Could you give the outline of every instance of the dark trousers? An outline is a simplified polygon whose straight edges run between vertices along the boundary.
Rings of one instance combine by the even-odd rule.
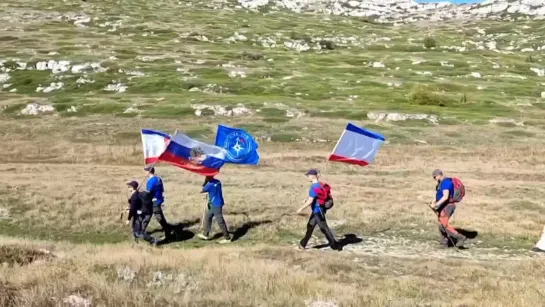
[[[154,205],[153,208],[153,214],[155,218],[160,225],[162,227],[165,234],[165,238],[168,239],[172,238],[171,230],[171,226],[167,221],[163,213],[162,206],[160,205]]]
[[[310,239],[315,228],[317,225],[321,231],[326,237],[331,247],[336,247],[338,243],[336,240],[327,224],[325,217],[325,214],[321,213],[312,213],[308,221],[306,233],[304,237],[300,242],[300,246],[305,247]]]
[[[216,207],[209,205],[208,204],[208,209],[205,215],[205,231],[203,235],[208,236],[211,230],[212,224],[212,220],[214,217],[216,221],[222,232],[224,237],[229,240],[230,240],[230,235],[228,231],[227,226],[224,219],[222,211],[222,207]]]
[[[151,244],[157,240],[149,234],[146,230],[147,227],[151,219],[151,214],[146,214],[148,215],[137,215],[133,217],[132,222],[132,228],[133,234],[135,239],[143,239]]]

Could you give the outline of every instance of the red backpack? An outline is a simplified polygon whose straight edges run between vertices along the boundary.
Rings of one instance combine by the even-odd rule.
[[[331,193],[331,188],[329,184],[320,182],[320,187],[318,188],[314,188],[314,192],[316,193],[317,197],[317,203],[327,211],[327,210],[331,209],[334,205],[333,199]]]
[[[454,186],[454,191],[452,196],[450,197],[449,202],[453,203],[457,203],[461,201],[464,198],[465,194],[465,187],[461,181],[457,178],[453,177],[451,179]]]

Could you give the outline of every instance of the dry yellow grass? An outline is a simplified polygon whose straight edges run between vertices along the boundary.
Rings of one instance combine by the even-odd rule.
[[[306,218],[292,215],[306,195],[308,183],[301,173],[311,167],[322,168],[327,154],[334,144],[261,144],[262,162],[258,167],[225,166],[220,177],[224,184],[227,218],[230,228],[244,235],[231,246],[221,248],[192,239],[167,245],[155,250],[143,245],[134,247],[129,244],[128,228],[118,221],[118,211],[125,206],[126,180],[143,178],[139,131],[140,126],[172,131],[180,124],[174,121],[90,118],[85,119],[45,118],[39,121],[5,120],[0,123],[2,129],[0,207],[10,209],[10,219],[0,221],[3,234],[0,244],[51,249],[57,258],[38,261],[26,266],[1,266],[0,292],[10,296],[1,303],[5,306],[59,306],[68,295],[76,294],[93,300],[93,306],[303,306],[319,300],[334,302],[340,306],[538,306],[543,304],[544,258],[536,258],[528,252],[545,222],[545,209],[542,203],[544,149],[542,139],[505,139],[506,128],[479,126],[471,127],[398,128],[384,127],[428,143],[406,142],[387,144],[382,148],[375,164],[365,169],[330,163],[324,178],[332,184],[337,202],[328,217],[337,235],[354,234],[362,239],[362,243],[347,245],[344,252],[318,251],[299,252],[291,247],[302,235]],[[438,249],[435,219],[424,205],[433,195],[434,184],[429,175],[434,167],[442,167],[447,173],[459,176],[467,186],[467,196],[455,215],[455,225],[480,232],[471,248],[461,253]],[[168,166],[157,166],[166,186],[166,216],[172,223],[194,221],[202,215],[203,196],[199,193],[202,177]],[[147,286],[157,271],[173,275],[172,281],[155,289]],[[126,267],[137,273],[133,282],[118,279],[117,270]],[[345,122],[329,120],[329,132],[336,136]],[[181,128],[213,126],[214,122],[194,121]],[[318,133],[305,119],[297,123],[311,134]],[[446,137],[454,132],[467,133],[474,138]],[[198,232],[198,223],[185,231]],[[184,273],[183,282],[175,278]],[[113,244],[85,243],[120,242]]]

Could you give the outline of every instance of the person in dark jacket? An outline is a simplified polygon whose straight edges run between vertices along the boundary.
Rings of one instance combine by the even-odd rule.
[[[151,218],[153,211],[153,202],[147,192],[138,192],[138,184],[136,181],[132,181],[127,184],[132,194],[129,200],[129,210],[127,224],[132,220],[131,228],[136,242],[138,242],[138,239],[143,239],[156,247],[158,240],[150,235],[146,230]]]

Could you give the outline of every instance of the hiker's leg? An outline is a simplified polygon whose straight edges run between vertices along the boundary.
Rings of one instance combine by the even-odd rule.
[[[166,219],[163,213],[162,206],[158,205],[154,205],[153,208],[153,213],[157,221],[161,226],[162,227],[165,234],[165,238],[170,238],[171,236],[170,229],[171,231],[170,226],[166,220]]]
[[[136,241],[140,238],[141,238],[141,224],[138,216],[133,216],[131,223],[131,225],[133,236]]]
[[[150,235],[147,231],[147,226],[148,226],[151,219],[151,215],[147,214],[149,215],[142,216],[141,219],[141,234],[144,240],[150,243],[153,243],[157,241],[157,239]]]
[[[450,205],[449,203],[441,212],[439,218],[440,225],[442,226],[442,230],[452,237],[457,237],[459,234],[453,227],[449,225],[449,220],[452,215],[453,214],[455,209],[455,205]]]
[[[314,218],[314,213],[311,213],[311,214],[307,223],[307,228],[306,233],[304,237],[300,242],[300,246],[305,247],[308,243],[316,226],[316,222]]]
[[[212,220],[214,216],[214,214],[209,205],[207,212],[206,210],[205,216],[204,234],[207,238],[208,237],[211,230],[212,224]]]
[[[315,218],[319,227],[321,231],[326,237],[331,247],[336,247],[337,243],[338,243],[335,238],[326,222],[325,214],[317,214],[316,213]]]
[[[228,231],[228,229],[223,216],[222,209],[221,207],[212,207],[212,211],[217,224],[221,230],[225,239],[230,240],[230,235]]]
[[[455,204],[449,204],[442,210],[439,219],[440,223],[443,227],[444,230],[447,234],[454,241],[453,243],[458,247],[462,247],[466,239],[466,237],[461,234],[457,231],[451,226],[449,224],[449,220],[455,210]]]

